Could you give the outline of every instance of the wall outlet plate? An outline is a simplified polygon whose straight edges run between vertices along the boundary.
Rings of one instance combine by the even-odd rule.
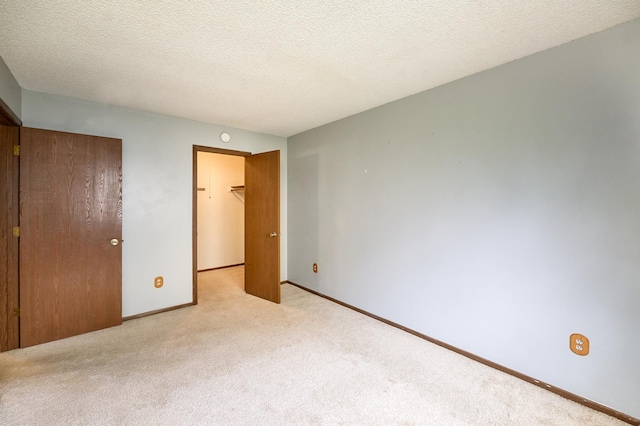
[[[156,288],[160,288],[162,287],[164,282],[163,281],[163,277],[161,276],[157,276],[154,280],[154,287]]]
[[[590,347],[590,343],[588,338],[583,335],[579,334],[572,334],[570,337],[570,347],[571,351],[580,356],[585,356],[589,354]]]

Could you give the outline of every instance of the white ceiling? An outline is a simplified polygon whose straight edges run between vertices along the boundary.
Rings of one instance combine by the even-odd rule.
[[[204,0],[75,0],[3,0],[0,4],[0,54],[23,88],[102,102],[282,136],[288,136],[460,78],[622,23],[640,17],[640,0],[244,0],[226,1]]]

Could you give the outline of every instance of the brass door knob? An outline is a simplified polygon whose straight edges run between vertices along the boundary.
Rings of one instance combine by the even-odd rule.
[[[110,240],[110,244],[113,246],[117,246],[119,244],[119,240],[115,238]]]

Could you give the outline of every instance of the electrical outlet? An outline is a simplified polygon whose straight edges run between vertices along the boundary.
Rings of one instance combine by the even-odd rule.
[[[155,288],[160,288],[163,286],[164,282],[163,277],[161,276],[157,276],[154,280],[154,284]]]
[[[313,266],[313,271],[314,273],[318,273],[318,267],[317,263],[314,263]]]
[[[589,339],[583,335],[579,334],[572,334],[570,337],[570,347],[571,351],[580,356],[585,356],[589,354],[590,346]]]

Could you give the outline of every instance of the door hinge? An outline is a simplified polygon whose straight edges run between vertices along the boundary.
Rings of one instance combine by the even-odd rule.
[[[14,316],[19,317],[20,315],[20,308],[15,308],[13,311]]]
[[[20,237],[20,228],[19,226],[17,227],[13,227],[13,237],[17,237],[16,238]]]
[[[14,145],[13,150],[13,152],[15,156],[19,156],[20,154],[20,145]]]

